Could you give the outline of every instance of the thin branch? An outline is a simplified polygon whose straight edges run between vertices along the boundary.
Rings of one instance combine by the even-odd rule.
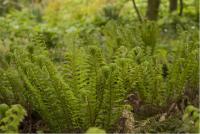
[[[138,18],[140,22],[143,22],[143,20],[138,8],[135,2],[135,0],[132,0],[133,6],[137,14]]]

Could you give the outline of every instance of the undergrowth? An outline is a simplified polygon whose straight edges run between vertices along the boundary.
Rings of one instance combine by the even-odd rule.
[[[56,46],[56,38],[47,38],[54,35],[43,33],[32,33],[26,44],[19,44],[15,42],[15,38],[8,47],[0,43],[0,58],[0,103],[13,104],[19,103],[28,110],[32,110],[37,112],[48,127],[50,132],[84,132],[90,127],[98,127],[104,129],[108,132],[112,132],[122,115],[125,103],[124,101],[129,94],[138,92],[143,104],[147,104],[152,107],[163,108],[176,101],[183,96],[187,96],[191,105],[199,106],[193,101],[197,98],[198,88],[198,31],[192,30],[187,32],[181,31],[177,41],[172,41],[167,50],[160,40],[159,34],[159,28],[152,22],[144,22],[144,25],[134,24],[125,25],[112,21],[101,28],[103,30],[96,30],[88,33],[83,31],[74,35],[69,36],[72,41],[68,38],[64,40],[70,40],[63,45],[67,48],[62,51],[60,57],[55,57],[63,60],[55,60],[54,53],[51,48],[56,47],[54,51],[62,49]],[[18,116],[16,128],[26,112],[20,109],[22,115]],[[7,115],[2,121],[7,120]],[[136,106],[132,110],[138,110]],[[18,131],[15,127],[13,131]],[[7,132],[2,126],[3,131]],[[151,108],[146,110],[150,112]],[[6,115],[10,113],[6,111]]]

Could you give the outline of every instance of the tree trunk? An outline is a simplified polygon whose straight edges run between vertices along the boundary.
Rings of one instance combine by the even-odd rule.
[[[170,13],[176,11],[177,10],[178,0],[170,0],[170,2],[169,9]]]
[[[160,0],[148,0],[148,5],[147,9],[146,16],[149,20],[157,20],[159,11]]]
[[[183,11],[184,5],[183,0],[180,0],[180,9],[179,16],[182,16],[183,15]]]

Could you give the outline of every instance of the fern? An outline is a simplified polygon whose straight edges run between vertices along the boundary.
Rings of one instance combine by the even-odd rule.
[[[22,75],[22,77],[26,84],[26,87],[30,90],[25,94],[28,95],[33,94],[33,96],[30,96],[30,100],[31,100],[34,107],[39,111],[40,111],[44,118],[49,124],[51,128],[55,129],[55,131],[64,131],[64,129],[66,129],[70,131],[76,128],[75,124],[73,123],[75,118],[75,122],[78,120],[76,116],[74,115],[73,114],[74,110],[72,106],[76,105],[76,103],[72,104],[76,98],[74,98],[73,93],[69,90],[67,85],[64,83],[62,79],[58,74],[54,66],[47,58],[42,55],[38,55],[36,56],[35,57],[34,52],[31,57],[25,62],[20,61],[20,58],[15,61],[19,61],[18,66],[19,70]],[[34,102],[37,100],[37,103]],[[19,53],[18,56],[20,55]]]
[[[181,35],[184,40],[179,42],[180,43],[177,49],[177,54],[175,57],[174,55],[175,59],[174,61],[173,59],[171,64],[169,64],[169,73],[168,78],[167,85],[169,96],[173,94],[175,94],[174,98],[168,97],[169,101],[170,99],[172,100],[186,93],[189,97],[194,99],[195,100],[198,98],[194,95],[198,93],[198,91],[197,90],[199,86],[197,83],[199,77],[198,74],[198,50],[197,39],[198,41],[197,35],[197,31],[193,31],[191,36],[187,36],[189,35],[184,32]],[[191,39],[192,37],[192,41]]]
[[[6,102],[10,104],[11,104],[14,97],[14,95],[12,91],[12,88],[9,82],[9,81],[6,76],[5,72],[1,69],[0,70],[0,102],[2,103]]]
[[[100,29],[92,28],[90,30],[82,29],[76,34],[72,34],[71,42],[66,35],[63,40],[68,41],[67,44],[62,46],[63,50],[60,52],[56,48],[52,49],[56,44],[51,44],[54,39],[46,39],[54,35],[45,35],[45,31],[41,33],[33,32],[30,36],[34,38],[26,40],[28,45],[20,45],[21,41],[17,40],[12,41],[11,45],[2,52],[0,62],[0,102],[8,104],[20,104],[31,110],[36,111],[47,126],[51,132],[84,132],[91,127],[98,127],[104,129],[108,132],[114,132],[113,129],[117,129],[116,125],[123,113],[124,101],[130,93],[138,92],[141,100],[144,104],[148,104],[159,107],[164,107],[175,101],[184,95],[189,96],[189,102],[196,106],[196,102],[199,87],[198,82],[198,40],[197,32],[191,32],[191,35],[186,32],[182,32],[178,41],[172,41],[172,45],[166,45],[167,49],[159,42],[158,29],[157,25],[152,22],[144,22],[144,24],[127,24],[125,25],[120,22],[116,22],[112,20]],[[56,60],[55,53],[60,53],[60,60]],[[149,128],[150,121],[146,120]],[[63,54],[66,59],[62,59]]]
[[[112,129],[112,127],[120,116],[122,112],[122,110],[124,95],[125,91],[123,87],[123,83],[121,79],[120,80],[118,76],[119,74],[119,70],[118,66],[114,63],[112,63],[108,66],[103,67],[103,73],[105,81],[105,91],[103,107],[102,108],[103,120],[102,124],[105,129],[106,127],[106,130]]]
[[[150,49],[151,54],[153,54],[155,49],[158,37],[158,29],[157,25],[153,22],[144,22],[140,27],[140,36],[143,42],[145,51],[147,54],[148,52],[149,47]]]
[[[105,62],[102,55],[101,50],[94,46],[91,46],[88,51],[89,51],[89,55],[87,60],[88,68],[87,77],[88,83],[87,87],[89,90],[90,94],[91,95],[87,96],[86,95],[88,108],[90,115],[90,121],[91,125],[95,125],[96,120],[99,113],[99,111],[102,105],[103,100],[104,88],[103,89],[104,84],[101,79],[101,69],[105,64]]]

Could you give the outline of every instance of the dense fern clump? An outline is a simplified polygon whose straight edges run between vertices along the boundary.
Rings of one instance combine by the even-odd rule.
[[[75,33],[69,36],[72,41],[66,35],[62,46],[67,47],[61,51],[56,49],[58,41],[55,35],[47,32],[39,32],[35,31],[27,40],[27,44],[22,45],[11,42],[7,49],[1,42],[0,45],[0,58],[0,88],[0,103],[13,104],[20,104],[28,110],[31,110],[37,113],[47,126],[50,132],[84,132],[91,127],[96,127],[104,129],[108,132],[115,132],[117,125],[123,122],[122,118],[126,102],[127,96],[134,93],[139,95],[137,99],[130,103],[131,109],[135,115],[144,113],[146,118],[160,114],[172,104],[184,96],[188,99],[188,104],[190,103],[197,106],[196,100],[198,99],[198,31],[192,31],[190,35],[184,32],[180,32],[180,36],[178,41],[172,41],[172,45],[167,48],[160,43],[159,28],[152,22],[144,22],[144,24],[130,24],[124,25],[113,20],[102,26],[101,30],[96,30],[85,33]],[[11,107],[21,115],[16,117],[15,126],[11,132],[18,132],[17,127],[24,117],[25,113],[19,105]],[[0,122],[5,122],[11,115],[12,110],[7,110],[6,115]],[[60,53],[62,60],[55,60],[54,53]],[[0,130],[3,132],[10,132],[4,124]],[[151,108],[144,108],[148,106]]]

